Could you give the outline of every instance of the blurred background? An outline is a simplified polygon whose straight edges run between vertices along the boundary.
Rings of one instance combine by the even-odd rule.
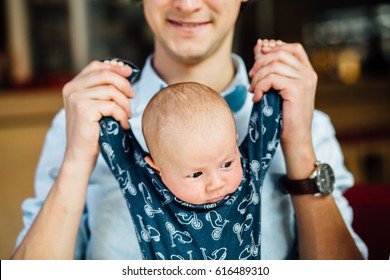
[[[10,256],[18,233],[22,227],[22,216],[20,205],[25,198],[33,196],[34,173],[44,139],[53,117],[62,106],[61,90],[63,85],[83,68],[89,61],[106,57],[120,57],[129,59],[142,67],[145,59],[152,49],[152,36],[145,22],[139,1],[119,0],[5,0],[0,2],[0,229],[0,258],[5,259]],[[316,107],[329,115],[336,129],[336,134],[344,153],[346,165],[355,177],[357,190],[370,191],[380,187],[390,191],[390,3],[383,0],[294,0],[255,0],[240,19],[235,37],[235,52],[242,55],[249,70],[253,62],[252,50],[257,38],[273,38],[291,42],[302,42],[319,77]],[[390,225],[390,216],[383,211],[383,206],[390,206],[388,191],[380,195],[374,194],[374,204],[380,207],[380,223]],[[389,234],[385,239],[375,238],[386,251],[376,258],[389,257]],[[376,230],[383,233],[383,227]]]

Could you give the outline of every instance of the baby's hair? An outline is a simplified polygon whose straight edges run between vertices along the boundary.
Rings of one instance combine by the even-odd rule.
[[[152,156],[159,153],[160,145],[170,135],[170,131],[175,131],[179,129],[191,129],[195,133],[200,130],[208,129],[214,123],[221,124],[221,118],[223,122],[235,121],[228,105],[222,96],[215,91],[205,85],[193,82],[186,82],[171,85],[159,91],[150,101],[145,109],[142,119],[142,129],[146,144]]]

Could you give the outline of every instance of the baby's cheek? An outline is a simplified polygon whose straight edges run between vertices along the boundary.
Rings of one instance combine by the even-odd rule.
[[[234,191],[238,188],[243,178],[243,171],[241,167],[239,168],[237,168],[234,173],[235,173],[234,176],[234,181],[233,179],[234,183],[233,185],[234,187]]]
[[[181,200],[192,204],[200,204],[204,203],[204,198],[202,194],[195,188],[191,188],[193,189],[188,189],[184,191],[182,189],[180,192],[172,193]]]

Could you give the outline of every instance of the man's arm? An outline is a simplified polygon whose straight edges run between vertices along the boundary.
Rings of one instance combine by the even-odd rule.
[[[362,256],[349,232],[336,204],[332,195],[317,197],[310,194],[308,195],[291,195],[291,197],[295,211],[298,228],[300,259],[362,259]],[[293,180],[299,180],[308,178],[314,170],[314,163],[316,159],[314,152],[312,142],[304,143],[300,146],[296,143],[288,152],[284,151],[286,163],[287,176]],[[289,149],[284,144],[283,149]]]
[[[129,128],[128,119],[131,115],[128,98],[134,97],[134,91],[126,78],[133,72],[129,66],[116,63],[103,63],[95,60],[87,66],[71,81],[65,85],[63,92],[66,122],[66,149],[61,151],[63,159],[58,156],[51,160],[40,162],[40,169],[44,174],[45,178],[57,177],[50,192],[46,184],[43,191],[39,193],[41,186],[37,186],[37,195],[41,201],[45,200],[38,214],[26,235],[14,252],[12,258],[43,259],[73,259],[77,235],[84,207],[89,179],[95,166],[99,151],[99,122],[103,116],[113,116],[125,128]],[[57,176],[57,170],[51,169],[62,161],[62,164]],[[51,150],[56,151],[55,141],[50,141]],[[62,133],[63,139],[65,130],[62,126]],[[60,144],[60,148],[65,146]]]
[[[62,166],[58,177],[47,197],[39,213],[27,234],[23,240],[13,253],[11,259],[73,259],[77,235],[84,206],[85,196],[89,178],[88,173],[83,167],[70,161],[65,160]]]
[[[317,76],[312,67],[306,53],[300,44],[285,44],[281,42],[273,41],[259,40],[254,50],[255,56],[255,63],[249,74],[252,79],[250,90],[254,93],[254,100],[256,101],[262,98],[263,94],[272,87],[280,92],[283,99],[283,129],[281,137],[281,144],[285,160],[287,176],[292,180],[307,179],[313,172],[316,159],[312,141],[312,125],[315,95],[317,83]],[[340,213],[332,196],[318,198],[310,195],[292,197],[298,226],[300,253],[301,259],[354,259],[362,257]]]
[[[300,196],[293,196],[292,199],[297,219],[299,240],[300,259],[362,259],[362,256],[350,234],[331,195],[323,197],[315,197],[312,195],[304,195]]]

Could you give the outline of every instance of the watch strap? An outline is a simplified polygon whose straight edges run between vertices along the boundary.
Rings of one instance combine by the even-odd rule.
[[[318,192],[314,184],[314,182],[311,178],[299,180],[291,180],[286,176],[282,176],[280,179],[280,185],[282,190],[284,194],[296,195],[315,194]]]

